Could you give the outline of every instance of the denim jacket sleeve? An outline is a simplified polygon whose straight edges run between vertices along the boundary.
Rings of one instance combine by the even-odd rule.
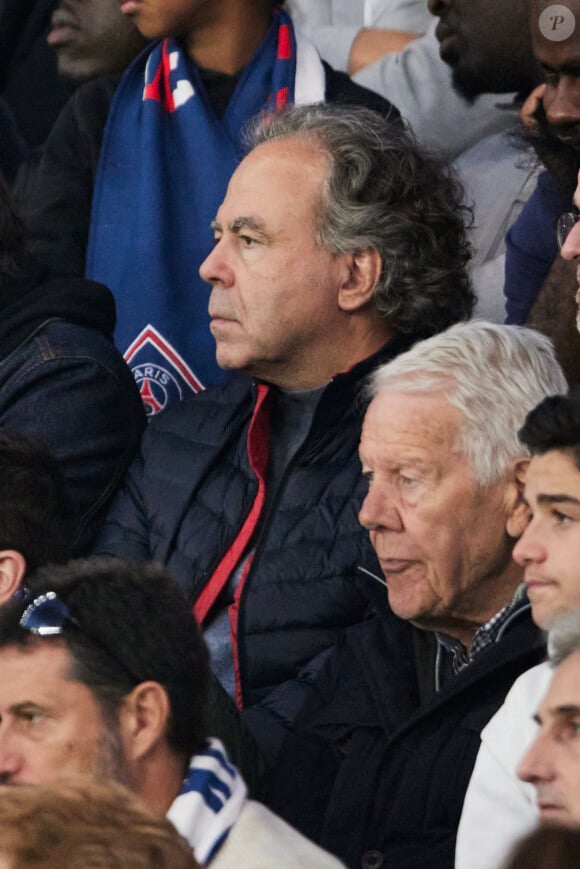
[[[3,361],[0,370],[0,427],[22,433],[41,442],[52,451],[60,463],[64,474],[66,491],[72,510],[75,554],[86,554],[110,500],[138,446],[145,423],[143,408],[136,385],[121,356],[106,337],[95,330],[60,321],[50,321],[25,344]]]

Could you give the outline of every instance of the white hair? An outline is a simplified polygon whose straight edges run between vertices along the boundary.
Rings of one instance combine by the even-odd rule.
[[[529,411],[548,395],[567,393],[567,384],[550,340],[535,330],[516,326],[499,325],[480,320],[457,324],[438,334],[416,344],[412,348],[381,367],[372,376],[370,382],[371,398],[386,390],[408,393],[442,391],[450,403],[462,412],[465,421],[461,428],[459,447],[469,459],[475,478],[480,485],[488,485],[500,480],[513,460],[530,454],[518,439],[518,433]]]
[[[580,608],[575,608],[558,617],[548,634],[548,648],[550,664],[555,668],[568,657],[573,654],[580,651]]]

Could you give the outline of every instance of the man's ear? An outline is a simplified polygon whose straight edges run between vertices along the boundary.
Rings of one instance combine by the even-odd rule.
[[[0,605],[6,603],[19,588],[26,572],[26,562],[23,556],[17,550],[0,550]]]
[[[364,250],[344,255],[345,273],[339,291],[338,301],[340,309],[346,312],[355,311],[367,304],[373,297],[375,289],[382,272],[382,261],[379,253],[373,246]]]
[[[525,478],[530,459],[523,458],[516,461],[511,468],[511,478],[507,486],[507,513],[506,530],[510,537],[517,539],[522,535],[529,522],[530,514],[529,506],[524,499]]]
[[[119,714],[120,729],[123,741],[125,757],[130,761],[138,761],[150,752],[161,742],[165,740],[170,714],[170,703],[168,695],[165,689],[159,682],[147,681],[137,685],[130,694],[125,697]]]

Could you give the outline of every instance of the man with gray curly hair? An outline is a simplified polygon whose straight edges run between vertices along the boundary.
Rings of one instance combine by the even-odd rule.
[[[271,805],[289,821],[352,867],[379,867],[451,869],[454,862],[455,838],[463,801],[478,750],[480,731],[503,701],[516,676],[542,659],[545,642],[530,617],[521,568],[512,558],[512,551],[528,520],[528,507],[521,494],[530,453],[517,438],[527,412],[547,396],[566,391],[566,382],[548,339],[531,330],[474,321],[455,325],[379,367],[370,380],[371,401],[364,420],[359,451],[368,491],[358,515],[378,556],[390,608],[386,616],[352,627],[313,680],[315,689],[277,757],[271,779]],[[402,620],[417,628],[410,657],[397,640]]]
[[[335,642],[345,628],[366,618],[369,581],[353,582],[358,563],[375,573],[378,566],[367,536],[356,521],[364,490],[357,450],[364,408],[357,398],[362,382],[373,369],[414,342],[470,315],[473,299],[466,271],[468,254],[460,189],[452,177],[421,153],[410,134],[373,111],[316,104],[262,119],[255,134],[254,146],[233,175],[224,200],[212,222],[215,245],[199,271],[211,287],[209,311],[219,366],[245,374],[227,385],[207,390],[152,421],[123,489],[106,522],[97,552],[163,561],[181,583],[205,631],[216,675],[242,709],[261,701],[275,686],[294,678],[301,667]]]

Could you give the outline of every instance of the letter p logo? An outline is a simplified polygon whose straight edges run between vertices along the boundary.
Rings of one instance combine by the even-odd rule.
[[[540,32],[545,38],[553,42],[558,42],[566,40],[571,36],[575,29],[576,21],[574,15],[568,7],[559,4],[548,6],[541,14],[538,21]]]

